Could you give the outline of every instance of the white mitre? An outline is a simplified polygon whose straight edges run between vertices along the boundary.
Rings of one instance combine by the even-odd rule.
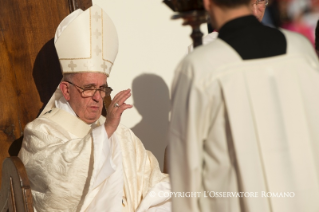
[[[54,41],[56,49],[61,66],[62,74],[92,72],[103,73],[109,76],[114,62],[118,52],[118,38],[116,29],[110,17],[98,6],[94,5],[85,11],[79,9],[73,12],[63,19],[57,29]],[[62,97],[62,93],[58,85],[57,89],[40,115],[40,116],[53,108],[55,101]]]
[[[107,14],[99,7],[95,5],[85,11],[77,10],[72,13],[62,21],[57,30],[55,45],[63,73],[97,72],[109,75],[118,51],[118,38],[115,26]]]

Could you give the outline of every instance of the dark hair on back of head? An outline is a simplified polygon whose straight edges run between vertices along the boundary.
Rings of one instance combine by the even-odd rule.
[[[215,3],[217,5],[221,7],[233,8],[244,5],[248,5],[251,1],[252,0],[209,0]]]

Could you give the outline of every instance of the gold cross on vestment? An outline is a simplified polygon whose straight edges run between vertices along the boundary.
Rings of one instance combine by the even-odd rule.
[[[70,67],[73,72],[74,70],[74,68],[78,66],[72,62],[74,61],[71,61],[69,65],[68,64],[69,69]]]
[[[105,62],[100,66],[102,67],[104,72],[105,72],[108,67],[105,63]]]
[[[97,22],[98,20],[98,19],[102,16],[98,15],[98,12],[96,12],[94,16],[92,17],[96,19]]]
[[[88,62],[87,60],[85,64],[84,62],[84,67],[88,70],[93,70],[94,69],[94,65],[89,59]]]
[[[94,35],[96,36],[97,40],[98,38],[101,34],[98,30],[97,28],[95,32],[94,33]]]

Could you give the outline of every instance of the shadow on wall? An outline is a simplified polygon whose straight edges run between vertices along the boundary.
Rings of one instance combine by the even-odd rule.
[[[55,91],[60,82],[62,78],[62,74],[60,65],[57,53],[54,44],[54,40],[53,38],[47,42],[42,48],[38,54],[34,63],[33,74],[34,81],[36,85],[41,101],[43,105],[38,114],[39,115],[46,105]]]
[[[163,170],[164,156],[165,149],[168,143],[167,135],[168,133],[169,120],[170,102],[169,95],[169,91],[168,87],[162,78],[156,75],[152,74],[142,74],[134,79],[132,85],[132,92],[133,96],[134,106],[142,117],[142,120],[131,129],[140,139],[143,143],[146,149],[152,152],[158,160],[162,171]]]

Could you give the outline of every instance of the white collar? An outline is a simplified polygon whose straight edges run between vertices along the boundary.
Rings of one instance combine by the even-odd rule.
[[[64,110],[69,113],[75,116],[75,117],[79,117],[77,115],[72,108],[69,103],[64,97],[63,95],[59,100],[55,100],[55,104],[56,108],[58,108]],[[87,124],[93,127],[95,127],[98,122],[98,119],[93,125],[91,124]]]
[[[77,116],[76,114],[70,105],[68,101],[66,101],[66,100],[63,95],[59,100],[55,100],[55,104],[56,108],[58,108],[64,110],[69,113],[75,116]]]

